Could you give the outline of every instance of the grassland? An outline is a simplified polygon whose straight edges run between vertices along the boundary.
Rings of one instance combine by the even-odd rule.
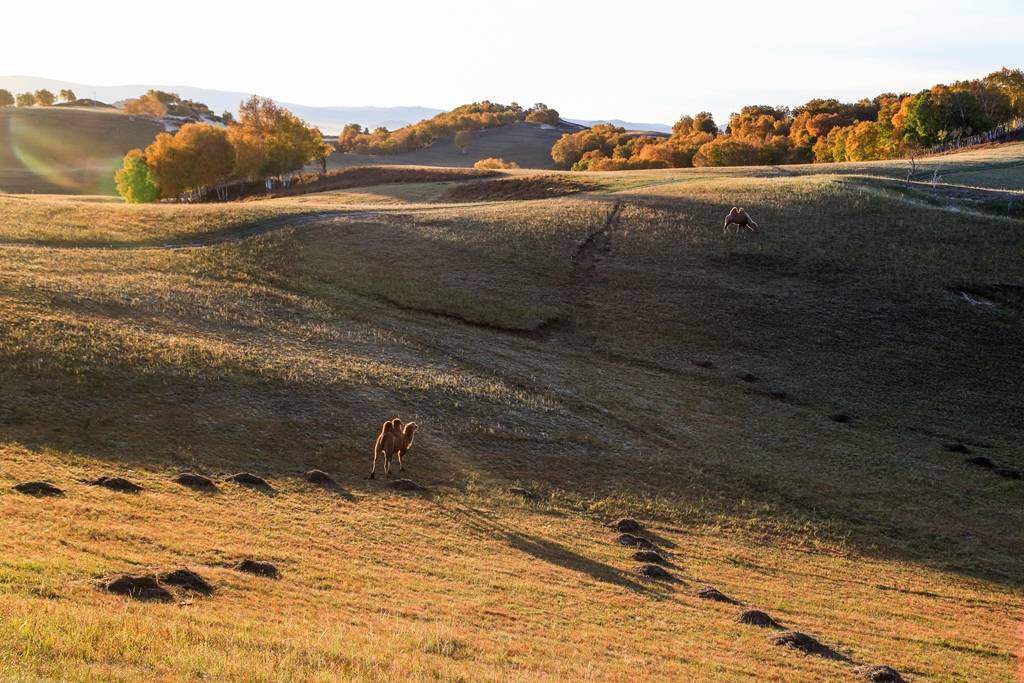
[[[554,169],[554,164],[550,155],[551,148],[565,131],[578,129],[578,127],[564,128],[521,122],[495,128],[473,131],[472,143],[465,153],[455,146],[453,138],[444,139],[427,148],[394,155],[367,155],[334,153],[328,160],[329,169],[374,164],[416,165],[450,167],[471,167],[478,160],[494,157],[517,162],[522,168],[541,169]]]
[[[90,195],[115,193],[113,174],[121,165],[124,154],[132,148],[147,146],[164,127],[151,120],[126,115],[121,111],[112,109],[67,107],[37,108],[0,108],[0,192],[15,193],[57,193]]]
[[[216,207],[158,206],[140,210],[93,200],[5,197],[0,288],[0,485],[0,672],[13,680],[853,680],[856,663],[891,664],[912,681],[1007,681],[1019,674],[1024,574],[1024,484],[967,464],[943,444],[957,441],[1009,468],[1024,469],[1024,403],[1019,345],[1024,314],[1021,221],[933,204],[867,178],[890,171],[868,168],[853,174],[793,175],[765,169],[588,174],[589,192],[530,202],[439,203],[452,183],[379,186]],[[429,495],[403,495],[366,478],[374,426],[393,414],[422,423],[406,474],[429,488]],[[215,583],[215,595],[156,605],[110,595],[97,587],[102,576],[188,566]],[[606,522],[628,513],[645,521],[672,561],[676,584],[645,580]],[[769,632],[734,621],[750,606],[833,647],[844,660],[811,656],[772,645]],[[183,469],[220,477],[246,469],[268,478],[275,490],[259,492],[222,481],[218,495],[196,493],[170,481]],[[763,226],[757,234],[723,235],[720,220],[731,205],[746,206]],[[29,479],[48,479],[66,490],[62,498],[35,499],[8,488]],[[116,473],[146,487],[134,497],[89,485],[84,480]],[[282,570],[276,581],[231,570],[243,556],[272,561]],[[332,472],[340,488],[326,491],[301,479],[312,466]],[[706,584],[746,603],[742,608],[695,597]],[[167,241],[204,245],[175,250],[150,248]],[[973,306],[964,290],[992,304]],[[252,222],[272,229],[239,233]]]

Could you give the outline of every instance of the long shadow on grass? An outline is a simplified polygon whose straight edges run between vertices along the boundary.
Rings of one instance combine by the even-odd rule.
[[[560,544],[545,538],[514,529],[480,513],[460,507],[456,512],[458,516],[468,527],[487,537],[500,539],[511,547],[533,557],[570,570],[583,573],[598,581],[615,585],[645,595],[658,595],[657,591],[634,580],[618,569],[578,553]]]

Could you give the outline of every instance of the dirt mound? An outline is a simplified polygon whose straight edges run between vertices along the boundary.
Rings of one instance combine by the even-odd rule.
[[[995,465],[988,457],[982,456],[975,456],[965,459],[966,463],[980,467],[994,469]]]
[[[711,368],[715,367],[714,361],[703,359],[692,359],[691,362],[694,366],[702,368]]]
[[[441,197],[442,201],[459,202],[508,200],[535,200],[563,196],[588,190],[589,184],[563,176],[545,175],[508,178],[460,184],[446,191]]]
[[[143,490],[141,486],[121,477],[113,477],[101,476],[96,479],[89,482],[90,484],[110,489],[116,491],[130,493],[137,493]]]
[[[250,559],[245,559],[234,567],[235,570],[264,577],[275,578],[279,578],[280,574],[276,566],[270,563],[258,561]]]
[[[30,481],[17,484],[13,487],[16,491],[25,494],[39,497],[58,496],[64,496],[63,490],[48,482],[44,481]]]
[[[398,479],[389,483],[389,487],[394,490],[405,492],[420,493],[424,493],[428,491],[426,487],[411,480],[407,479]]]
[[[538,498],[537,494],[530,490],[522,487],[509,487],[508,492],[511,494],[519,496],[530,500],[534,500]]]
[[[635,547],[648,550],[656,550],[657,548],[655,544],[647,538],[632,534],[626,533],[621,535],[617,538],[617,542],[621,545],[629,547]]]
[[[243,486],[270,489],[274,488],[265,479],[251,473],[245,472],[241,472],[227,477],[228,480]]]
[[[645,577],[657,580],[668,581],[674,581],[675,579],[672,575],[662,567],[656,564],[644,564],[638,568],[638,572]]]
[[[173,480],[177,483],[187,487],[199,490],[214,491],[218,490],[216,485],[212,479],[195,473],[185,472],[176,476]]]
[[[656,551],[648,550],[639,550],[632,555],[633,559],[639,562],[661,564],[666,565],[670,564],[666,558]]]
[[[700,598],[729,604],[738,605],[742,604],[741,602],[726,595],[713,587],[706,587],[696,593],[696,596]]]
[[[793,648],[809,654],[836,659],[845,659],[841,655],[809,635],[795,631],[786,631],[776,636],[772,637],[772,644]]]
[[[864,665],[854,669],[854,673],[860,677],[874,683],[905,683],[905,679],[894,668],[884,665]]]
[[[788,396],[787,392],[777,389],[773,389],[769,391],[769,396],[778,400],[787,400]]]
[[[759,610],[748,610],[741,613],[737,619],[739,623],[765,628],[781,630],[783,629],[782,625],[777,622],[766,613]]]
[[[853,417],[847,414],[843,413],[836,413],[829,416],[833,422],[844,424],[850,423],[853,421]]]
[[[173,599],[172,594],[160,584],[156,577],[147,575],[131,575],[125,574],[117,576],[105,583],[104,589],[112,593],[127,596],[137,600],[167,602]]]
[[[622,518],[611,523],[610,526],[620,532],[625,533],[635,533],[643,531],[644,529],[643,525],[631,518]]]
[[[943,444],[945,449],[950,452],[964,454],[972,454],[973,450],[964,444],[957,442]]]
[[[745,372],[737,375],[737,378],[745,382],[752,383],[757,382],[759,378],[755,375],[749,372]]]
[[[211,595],[214,591],[213,586],[206,581],[203,577],[189,569],[182,568],[161,574],[158,577],[159,581],[165,584],[175,586],[187,591],[196,592],[205,595]]]
[[[308,482],[323,486],[329,487],[335,485],[334,479],[327,473],[318,469],[313,469],[305,472],[304,477]]]
[[[1019,470],[1008,468],[994,468],[994,473],[998,475],[1009,479],[1018,480],[1024,479],[1024,474]]]

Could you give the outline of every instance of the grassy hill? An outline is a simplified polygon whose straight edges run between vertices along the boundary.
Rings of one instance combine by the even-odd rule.
[[[1019,340],[1024,318],[1021,220],[965,207],[952,193],[925,202],[921,188],[887,180],[897,163],[802,176],[768,168],[586,174],[587,191],[538,201],[450,202],[454,182],[383,185],[220,206],[125,206],[99,198],[0,197],[0,377],[0,517],[0,672],[13,679],[214,680],[856,680],[861,664],[889,664],[911,681],[1011,681],[1019,669],[1024,483],[965,461],[983,455],[1003,469],[1024,469]],[[403,493],[367,476],[375,429],[394,414],[422,425],[404,473],[427,490]],[[156,574],[183,567],[197,571],[215,587],[209,596],[174,588],[171,602],[142,602],[102,589],[117,574]],[[649,580],[608,522],[625,514],[638,518],[667,560],[672,581]],[[772,644],[776,632],[736,621],[745,609],[758,609],[831,648],[823,657]],[[722,234],[721,220],[732,205],[746,206],[762,226],[755,234]],[[65,495],[39,499],[10,489],[28,480],[51,480]],[[216,478],[218,491],[194,491],[171,480],[186,469]],[[102,475],[127,477],[145,488],[129,495],[88,483]],[[233,568],[243,558],[273,562],[280,578],[255,577]],[[225,478],[243,470],[267,478],[270,487],[243,487]],[[302,478],[314,466],[332,474],[338,486],[325,489]],[[701,598],[710,585],[743,605]],[[486,184],[457,196],[488,197]]]
[[[474,131],[472,144],[464,155],[455,145],[453,138],[439,141],[427,148],[394,155],[368,155],[335,153],[328,160],[329,169],[375,164],[439,166],[450,167],[471,167],[477,160],[494,157],[517,162],[522,168],[553,169],[554,165],[550,155],[551,148],[561,135],[570,130],[578,130],[578,127],[559,127],[523,122],[518,122],[506,126]]]
[[[23,193],[115,194],[113,172],[121,166],[123,155],[131,148],[147,146],[164,127],[152,121],[128,116],[117,110],[102,108],[82,108],[62,106],[41,108],[0,108],[0,129],[6,132],[0,143],[0,192]]]

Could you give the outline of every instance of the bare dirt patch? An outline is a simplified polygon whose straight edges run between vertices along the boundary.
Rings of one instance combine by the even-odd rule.
[[[644,527],[634,519],[628,518],[623,518],[613,522],[610,526],[620,532],[625,533],[635,533],[643,531]]]
[[[132,575],[124,574],[115,577],[104,584],[104,589],[111,593],[127,596],[137,600],[146,601],[169,602],[174,599],[172,595],[158,580],[155,576],[147,575]]]
[[[42,481],[31,481],[17,484],[12,488],[21,493],[38,497],[57,497],[65,495],[63,490],[48,482]]]
[[[644,564],[638,568],[639,574],[647,578],[663,581],[676,581],[675,577],[662,567],[656,564]]]
[[[627,533],[621,535],[617,538],[617,542],[621,545],[629,547],[635,547],[650,550],[656,550],[656,545],[648,539],[642,536]]]
[[[696,596],[703,599],[729,604],[738,605],[742,604],[741,602],[726,595],[714,587],[706,587],[696,593]]]
[[[643,563],[668,565],[671,564],[666,558],[656,551],[646,550],[639,550],[632,555],[633,559]]]
[[[173,481],[189,488],[211,492],[215,492],[219,490],[213,480],[205,476],[189,472],[185,472],[176,476]]]
[[[787,647],[799,650],[805,653],[832,659],[840,659],[845,660],[846,658],[831,648],[821,643],[813,637],[803,633],[795,631],[786,631],[772,638],[772,643],[776,645]]]
[[[264,577],[273,578],[279,578],[280,574],[276,566],[271,563],[249,559],[245,559],[238,563],[233,569],[242,572]]]
[[[143,490],[142,486],[121,477],[115,477],[101,476],[96,479],[89,482],[88,483],[115,491],[129,493],[137,493]]]
[[[512,200],[536,200],[564,196],[593,189],[590,184],[577,180],[561,176],[545,175],[507,178],[460,184],[446,191],[441,197],[442,201],[461,202]]]
[[[861,678],[874,683],[905,683],[905,680],[898,671],[887,665],[864,665],[854,669],[854,673]]]
[[[213,586],[201,576],[197,573],[186,568],[182,568],[158,575],[158,580],[162,583],[168,585],[175,586],[183,590],[208,595],[212,594],[214,590]]]
[[[233,482],[242,486],[265,489],[272,490],[272,487],[267,480],[254,474],[246,472],[242,472],[227,477],[228,480]]]
[[[738,622],[744,624],[751,625],[763,628],[768,628],[782,630],[783,626],[763,611],[757,610],[745,610],[737,619]]]
[[[308,471],[304,474],[304,478],[311,483],[326,487],[330,487],[335,485],[335,480],[327,473],[318,469],[313,469]]]

